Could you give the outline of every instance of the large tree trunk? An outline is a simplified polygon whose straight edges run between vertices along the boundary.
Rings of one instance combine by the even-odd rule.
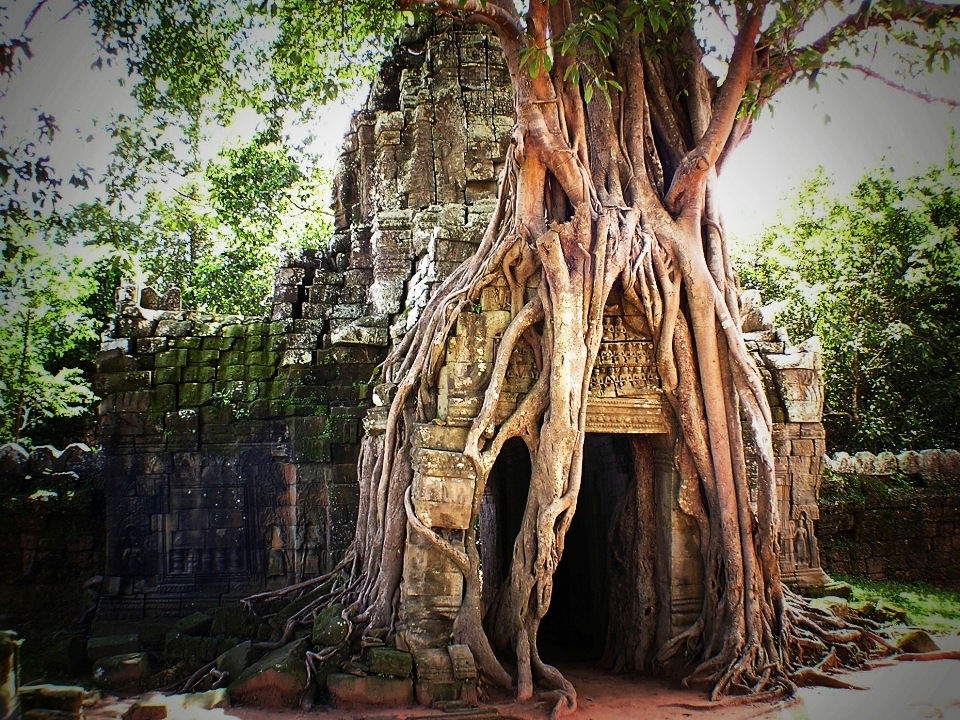
[[[621,29],[605,59],[587,38],[575,53],[553,56],[552,69],[529,73],[527,67],[571,22],[577,1],[533,2],[524,34],[511,2],[440,3],[465,10],[497,29],[514,85],[517,121],[495,212],[478,252],[443,282],[415,326],[384,362],[384,380],[397,385],[383,437],[366,439],[360,463],[361,503],[356,541],[344,567],[351,579],[337,595],[352,601],[347,617],[378,637],[395,631],[404,543],[408,527],[450,557],[465,577],[463,604],[454,626],[454,641],[469,644],[487,681],[517,688],[518,698],[530,697],[538,680],[561,690],[559,710],[575,707],[575,691],[557,670],[540,661],[536,631],[549,606],[553,578],[578,501],[589,381],[601,340],[603,308],[614,285],[627,303],[644,315],[655,340],[658,372],[679,429],[674,461],[682,477],[681,502],[699,527],[705,574],[703,614],[691,628],[658,651],[658,664],[680,655],[694,666],[688,680],[708,683],[715,698],[722,693],[777,694],[793,690],[792,671],[804,662],[826,656],[831,641],[870,643],[865,634],[830,636],[796,604],[789,605],[779,575],[770,414],[757,370],[747,354],[739,328],[737,289],[713,195],[718,161],[734,148],[750,125],[736,117],[754,64],[760,10],[744,19],[724,84],[717,89],[703,66],[690,19],[677,15],[665,31],[678,51],[662,53],[664,38]],[[465,531],[462,543],[424,525],[410,503],[412,427],[435,417],[437,380],[445,346],[457,317],[500,272],[511,287],[512,319],[502,337],[482,408],[469,433],[464,453],[474,464],[477,478],[472,517],[477,520],[486,479],[505,441],[523,438],[533,458],[529,494],[506,581],[483,626],[479,564],[473,529]],[[509,358],[518,343],[529,343],[541,367],[537,381],[505,422],[493,421]],[[618,669],[642,669],[651,657],[650,639],[627,631],[624,648],[607,648]],[[757,502],[751,508],[741,418],[745,416],[758,457]],[[640,485],[621,522],[651,523],[652,490]],[[633,612],[645,612],[657,602],[651,590],[638,587]],[[650,548],[637,547],[633,572],[650,563]],[[516,678],[506,672],[498,657],[516,659]],[[539,275],[537,295],[526,298],[527,280]],[[638,474],[651,461],[637,448]],[[588,86],[607,90],[587,102]],[[576,65],[580,83],[569,80]]]

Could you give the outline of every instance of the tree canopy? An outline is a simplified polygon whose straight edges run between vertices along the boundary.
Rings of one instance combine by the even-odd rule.
[[[768,301],[783,301],[785,306],[778,316],[796,339],[818,334],[823,345],[826,382],[826,420],[831,447],[845,451],[950,448],[960,445],[957,411],[960,395],[956,380],[960,367],[960,330],[956,309],[960,304],[960,167],[952,153],[944,165],[898,183],[888,167],[866,174],[846,199],[833,197],[829,181],[820,174],[800,187],[794,209],[741,252],[740,272],[744,286],[759,288]]]

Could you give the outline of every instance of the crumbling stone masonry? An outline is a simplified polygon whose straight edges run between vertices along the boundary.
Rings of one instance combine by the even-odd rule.
[[[824,459],[830,474],[821,499],[822,516],[817,528],[825,563],[832,571],[865,576],[875,580],[922,581],[960,588],[960,452],[953,450],[923,450],[894,453],[838,453]]]
[[[127,286],[121,289],[118,314],[99,355],[100,424],[107,488],[107,579],[100,614],[106,619],[186,614],[197,606],[314,575],[333,566],[351,539],[357,503],[356,463],[361,432],[379,433],[392,388],[376,382],[376,368],[389,346],[412,327],[434,287],[475,250],[492,210],[496,182],[513,120],[510,87],[494,36],[481,30],[439,21],[410,30],[383,68],[344,142],[335,195],[335,230],[327,251],[289,260],[279,271],[269,318],[219,317],[180,309],[177,298]],[[628,433],[648,436],[654,449],[663,639],[685,628],[700,611],[703,578],[693,521],[680,508],[671,454],[673,426],[660,391],[649,331],[612,296],[605,314],[603,343],[591,387],[588,428],[598,481],[623,474],[614,448]],[[774,414],[784,576],[798,585],[824,583],[814,530],[823,441],[819,357],[814,347],[792,348],[784,336],[748,313],[748,344],[763,370]],[[491,355],[509,316],[506,281],[501,279],[486,289],[479,305],[458,317],[456,334],[447,345],[436,422],[421,427],[414,452],[413,504],[424,523],[443,529],[463,528],[475,481],[459,453],[489,378]],[[449,622],[459,605],[462,578],[410,533],[402,588],[407,639],[415,646],[440,648],[449,641]],[[518,349],[502,397],[501,417],[536,377],[533,357]],[[509,537],[489,529],[485,536],[484,567],[490,569]],[[485,517],[509,517],[513,500],[490,489]],[[522,484],[522,457],[517,465],[497,469]],[[611,495],[597,512],[601,523],[616,499]]]

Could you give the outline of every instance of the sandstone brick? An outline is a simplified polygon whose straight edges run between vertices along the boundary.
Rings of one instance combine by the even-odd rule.
[[[327,686],[335,704],[348,706],[359,705],[376,705],[392,707],[400,707],[413,704],[414,698],[413,680],[375,676],[366,676],[362,677],[332,672],[327,679]]]

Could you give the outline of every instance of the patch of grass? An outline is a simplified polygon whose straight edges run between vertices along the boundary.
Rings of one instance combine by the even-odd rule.
[[[907,609],[907,623],[938,634],[952,634],[960,632],[960,591],[940,588],[925,583],[915,582],[877,581],[856,576],[834,575],[833,578],[847,583],[853,587],[853,601],[875,601],[878,597]]]

